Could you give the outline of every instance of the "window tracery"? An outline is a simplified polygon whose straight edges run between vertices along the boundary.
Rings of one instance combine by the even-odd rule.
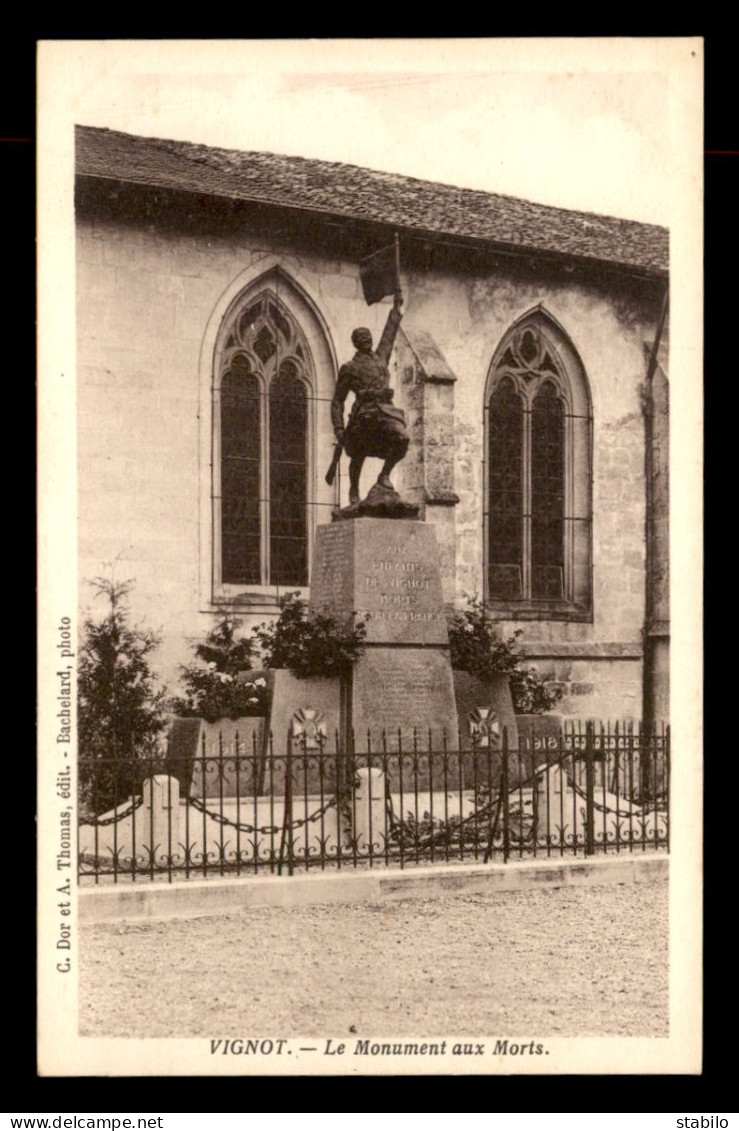
[[[590,607],[591,522],[590,517],[590,463],[592,418],[586,378],[576,353],[557,324],[540,309],[514,326],[503,339],[491,366],[487,384],[484,523],[486,599],[503,614],[542,617],[586,613]]]
[[[217,526],[220,537],[220,581],[226,585],[301,586],[308,584],[308,512],[313,376],[310,348],[298,323],[270,289],[250,300],[231,316],[217,368],[214,392],[219,411],[213,415],[219,426],[220,458],[217,462],[216,500]]]

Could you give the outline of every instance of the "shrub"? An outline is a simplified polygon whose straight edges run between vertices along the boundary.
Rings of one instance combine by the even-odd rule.
[[[329,613],[309,612],[305,602],[297,591],[285,595],[280,601],[280,615],[274,623],[262,624],[252,633],[262,649],[265,664],[272,668],[287,668],[300,678],[314,676],[328,677],[346,674],[361,654],[366,632],[365,619],[347,627]]]
[[[127,601],[133,582],[116,583],[98,577],[90,583],[108,602],[109,610],[102,620],[85,619],[80,649],[78,683],[79,768],[80,794],[84,805],[98,813],[121,803],[139,788],[159,750],[159,742],[166,725],[164,713],[164,689],[158,686],[149,665],[149,656],[161,641],[154,632],[130,625]]]
[[[467,609],[453,614],[448,624],[452,667],[485,678],[501,674],[508,676],[514,709],[517,714],[543,713],[552,709],[562,696],[562,690],[550,687],[534,667],[521,668],[522,658],[515,648],[521,629],[506,638],[501,637],[486,614],[483,602],[478,598],[468,597]]]
[[[517,669],[509,675],[509,681],[515,714],[542,714],[551,711],[564,695],[562,689],[548,685],[546,681],[534,667]]]
[[[199,717],[211,722],[223,718],[265,715],[267,706],[267,682],[261,678],[251,682],[237,682],[238,672],[252,668],[255,648],[254,641],[236,635],[242,623],[238,618],[226,615],[221,617],[208,634],[204,642],[194,644],[193,649],[198,662],[181,668],[185,694],[173,701],[172,708],[176,714],[186,717]]]

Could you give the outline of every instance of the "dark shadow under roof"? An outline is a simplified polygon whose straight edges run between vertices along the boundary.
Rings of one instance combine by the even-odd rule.
[[[258,152],[240,152],[184,142],[141,137],[96,127],[76,126],[76,174],[242,201],[249,201],[387,225],[432,236],[463,238],[505,247],[599,261],[661,275],[668,270],[668,230],[659,226],[546,206],[508,196],[445,185],[339,163]]]

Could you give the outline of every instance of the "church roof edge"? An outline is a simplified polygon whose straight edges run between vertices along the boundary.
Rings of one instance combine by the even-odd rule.
[[[340,218],[383,224],[433,237],[448,237],[602,262],[661,276],[668,271],[669,232],[661,226],[539,204],[515,197],[431,182],[398,174],[375,171],[341,163],[260,152],[230,150],[181,141],[138,136],[104,128],[77,125],[76,130],[76,167],[78,176],[105,179],[332,215]]]

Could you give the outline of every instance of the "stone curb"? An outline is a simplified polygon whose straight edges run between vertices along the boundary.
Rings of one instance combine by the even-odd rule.
[[[154,919],[216,915],[259,907],[287,907],[414,898],[465,892],[523,891],[533,888],[642,882],[669,875],[669,857],[665,854],[646,854],[637,856],[564,861],[537,860],[504,864],[438,865],[407,870],[379,869],[358,873],[338,873],[298,876],[200,880],[169,884],[121,885],[79,890],[79,921],[86,922],[126,919]]]

